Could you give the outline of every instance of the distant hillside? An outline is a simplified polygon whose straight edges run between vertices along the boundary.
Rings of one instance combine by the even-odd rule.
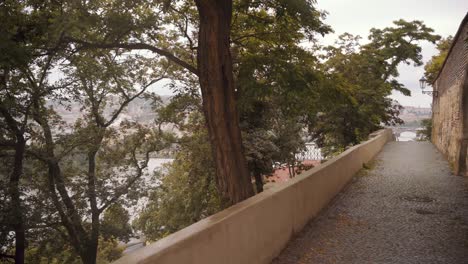
[[[119,118],[116,120],[115,124],[119,124],[119,121],[126,119],[139,122],[145,124],[152,122],[156,116],[155,112],[151,108],[151,102],[148,100],[140,98],[137,98],[128,105],[125,110],[121,113]],[[63,105],[59,102],[55,101],[49,101],[47,105],[53,106],[54,110],[62,117],[64,121],[70,124],[74,123],[83,114],[78,103],[73,102],[70,104]],[[104,114],[108,116],[117,109],[118,103],[116,98],[115,100],[111,100],[112,103],[105,109]],[[170,96],[161,96],[164,105],[170,101]]]
[[[419,126],[421,120],[431,118],[432,113],[431,108],[416,107],[410,106],[404,106],[400,114],[400,118],[405,122],[404,126]]]

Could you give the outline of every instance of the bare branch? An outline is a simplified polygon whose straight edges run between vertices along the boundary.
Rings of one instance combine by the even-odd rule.
[[[106,201],[104,201],[102,206],[99,210],[99,212],[102,212],[111,205],[115,202],[123,195],[128,192],[128,190],[137,180],[141,178],[143,174],[143,170],[148,166],[149,158],[149,154],[153,151],[147,151],[145,154],[145,159],[143,165],[140,167],[136,158],[136,147],[134,147],[132,151],[132,159],[137,170],[137,171],[136,175],[132,178],[128,179],[126,183],[118,188],[115,192],[113,197],[110,199]]]
[[[179,10],[171,6],[170,5],[170,9],[171,9],[175,12],[184,17],[185,22],[184,25],[178,24],[179,26],[179,28],[183,33],[187,40],[188,40],[190,49],[192,53],[191,52],[191,56],[192,64],[195,60],[195,57],[193,53],[193,51],[197,49],[198,48],[194,46],[194,42],[188,33],[189,19],[186,13]]]
[[[107,127],[115,121],[119,115],[127,105],[135,99],[140,96],[146,91],[148,87],[161,80],[165,78],[164,74],[163,76],[154,80],[153,80],[144,86],[138,93],[131,97],[126,96],[127,98],[113,114],[110,120],[104,124],[104,127]]]

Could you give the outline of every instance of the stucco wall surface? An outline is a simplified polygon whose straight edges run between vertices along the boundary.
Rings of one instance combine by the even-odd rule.
[[[285,183],[272,188],[194,224],[150,245],[135,251],[114,262],[115,264],[132,263],[185,264],[257,264],[268,263],[279,254],[293,235],[301,230],[305,224],[318,214],[363,166],[379,153],[387,142],[393,140],[391,129],[384,129],[372,134],[369,140],[351,148],[323,164],[305,172]]]

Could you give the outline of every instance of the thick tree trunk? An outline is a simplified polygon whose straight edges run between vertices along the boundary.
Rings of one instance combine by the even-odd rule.
[[[90,244],[86,247],[85,251],[80,254],[80,257],[83,263],[84,264],[96,264],[97,252],[97,241],[95,245],[94,243],[90,241]]]
[[[196,0],[200,18],[198,52],[197,57],[199,78],[202,94],[204,111],[216,166],[217,182],[220,190],[232,204],[239,202],[253,195],[253,189],[243,149],[235,98],[235,90],[230,51],[230,27],[232,12],[232,0]]]

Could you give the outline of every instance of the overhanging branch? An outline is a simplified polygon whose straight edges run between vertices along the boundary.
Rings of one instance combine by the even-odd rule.
[[[197,68],[183,60],[177,57],[168,51],[145,43],[93,43],[85,41],[72,38],[67,38],[68,41],[82,45],[81,48],[101,48],[105,49],[120,48],[131,50],[149,50],[162,56],[166,57],[169,61],[173,62],[182,67],[186,69],[192,73],[198,76],[198,72]]]

